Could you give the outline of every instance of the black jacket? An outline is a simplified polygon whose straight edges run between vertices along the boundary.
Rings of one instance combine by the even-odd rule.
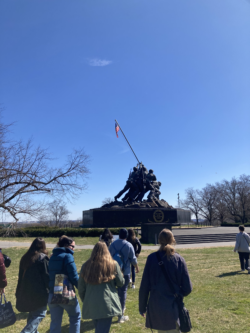
[[[126,240],[131,243],[134,249],[135,253],[135,254],[138,258],[139,253],[140,255],[141,249],[141,244],[138,238],[136,237],[134,242],[133,242],[128,239]]]
[[[20,268],[19,271],[19,276],[18,283],[16,291],[16,307],[18,311],[23,312],[28,312],[33,311],[43,306],[47,306],[48,296],[49,279],[48,266],[49,258],[44,254],[40,254],[39,258],[25,271]]]

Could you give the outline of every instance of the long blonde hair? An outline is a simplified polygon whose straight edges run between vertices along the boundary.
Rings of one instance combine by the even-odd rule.
[[[94,247],[93,251],[92,251],[90,259],[86,261],[82,267],[81,273],[81,277],[86,281],[84,282],[94,285],[96,285],[113,280],[115,277],[116,263],[111,256],[108,248],[104,242],[99,241]]]
[[[158,239],[160,246],[159,251],[163,251],[166,253],[167,257],[169,257],[175,253],[175,250],[173,246],[176,243],[175,240],[173,233],[168,229],[163,229],[160,233]]]

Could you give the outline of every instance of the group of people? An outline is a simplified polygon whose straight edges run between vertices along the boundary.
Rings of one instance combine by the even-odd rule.
[[[16,294],[16,309],[21,312],[28,312],[27,324],[20,333],[37,333],[38,326],[46,314],[48,304],[51,316],[50,333],[60,333],[64,309],[68,314],[70,324],[69,333],[80,333],[81,318],[92,319],[94,324],[96,333],[109,333],[113,317],[118,317],[118,322],[123,323],[130,319],[125,315],[127,291],[130,281],[130,276],[132,271],[132,288],[135,288],[135,273],[139,272],[137,259],[141,250],[141,245],[133,230],[120,229],[119,238],[112,242],[113,235],[106,229],[98,242],[94,247],[90,257],[82,266],[79,275],[74,260],[75,241],[67,236],[61,236],[50,257],[48,255],[45,242],[42,238],[36,238],[21,259]],[[185,261],[174,249],[175,240],[171,230],[163,229],[159,235],[159,241],[160,247],[158,251],[148,256],[141,282],[139,293],[139,314],[146,318],[146,327],[168,333],[180,332],[179,314],[174,295],[163,274],[161,264],[168,271],[170,279],[176,288],[176,292],[184,297],[192,291],[192,287]],[[2,254],[0,252],[0,290],[2,294],[7,284]],[[59,293],[72,286],[72,293],[67,302],[57,302]],[[81,310],[74,290],[78,288],[78,293],[83,305]],[[63,288],[58,282],[63,275]]]

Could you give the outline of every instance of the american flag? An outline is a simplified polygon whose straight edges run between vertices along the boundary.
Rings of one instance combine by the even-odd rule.
[[[117,138],[118,138],[118,132],[120,129],[118,124],[117,123],[116,121],[115,124],[115,130]]]

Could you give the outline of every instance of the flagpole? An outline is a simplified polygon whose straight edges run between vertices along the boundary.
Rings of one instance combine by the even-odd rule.
[[[139,164],[140,164],[140,163],[134,151],[131,146],[124,133],[121,128],[121,127],[116,119],[115,120],[116,122],[119,127],[119,128],[121,131],[128,144],[132,151]]]

